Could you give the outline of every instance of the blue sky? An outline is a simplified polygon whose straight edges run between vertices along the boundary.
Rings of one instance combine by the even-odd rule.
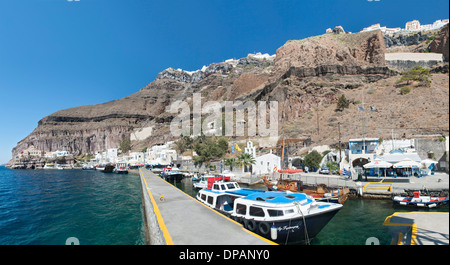
[[[0,164],[9,161],[11,154],[11,149],[34,129],[40,119],[58,110],[77,106],[101,103],[121,98],[137,91],[153,80],[159,72],[169,67],[193,71],[214,62],[220,62],[230,58],[243,58],[249,53],[259,52],[272,54],[288,40],[323,34],[326,28],[342,25],[346,31],[356,32],[367,26],[377,23],[390,27],[404,27],[405,22],[416,19],[425,24],[431,23],[437,19],[448,18],[449,1],[445,0],[426,1],[406,0],[320,0],[298,1],[276,0],[271,1],[259,0],[197,0],[193,1],[149,0],[82,0],[78,1],[56,0],[0,0],[0,116],[2,124],[0,132]]]

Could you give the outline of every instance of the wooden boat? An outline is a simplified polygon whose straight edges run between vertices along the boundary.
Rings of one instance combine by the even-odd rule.
[[[430,208],[443,206],[449,204],[449,197],[439,196],[441,197],[421,196],[420,195],[420,191],[415,191],[413,197],[394,196],[393,198],[393,202],[400,205],[405,206],[421,207]]]
[[[282,175],[280,173],[280,178],[275,185],[266,177],[263,178],[263,182],[270,191],[282,191],[301,192],[313,196],[315,200],[319,201],[323,201],[334,202],[344,204],[348,197],[349,193],[349,188],[342,187],[338,189],[330,189],[324,184],[319,184],[316,186],[309,186],[303,185],[303,182],[299,180],[292,180],[282,179]]]
[[[112,173],[115,167],[114,165],[108,164],[106,165],[105,166],[103,170],[104,173]]]

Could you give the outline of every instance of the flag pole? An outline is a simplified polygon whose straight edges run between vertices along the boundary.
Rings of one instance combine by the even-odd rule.
[[[365,108],[364,103],[365,105],[364,100],[364,87],[362,90],[362,99],[363,111],[362,109],[363,113],[362,119],[363,127],[363,148],[364,154],[366,154],[365,137],[365,127],[364,118]]]

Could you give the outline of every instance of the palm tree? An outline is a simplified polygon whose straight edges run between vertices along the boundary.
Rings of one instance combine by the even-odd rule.
[[[230,171],[233,171],[233,167],[235,164],[234,158],[229,158],[225,160],[224,164],[225,166],[229,166],[230,167]]]
[[[252,155],[247,153],[243,153],[236,158],[238,158],[238,162],[241,167],[244,167],[244,169],[247,169],[247,167],[251,166],[256,163],[256,162]]]

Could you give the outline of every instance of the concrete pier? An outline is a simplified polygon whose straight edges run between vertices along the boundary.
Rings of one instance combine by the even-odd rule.
[[[383,225],[388,226],[392,234],[392,240],[391,245],[449,245],[449,212],[397,212],[392,215],[387,217],[383,224]]]
[[[140,176],[143,195],[143,200],[147,242],[151,244],[167,245],[267,245],[275,243],[245,229],[238,223],[211,209],[146,169],[140,169]]]

